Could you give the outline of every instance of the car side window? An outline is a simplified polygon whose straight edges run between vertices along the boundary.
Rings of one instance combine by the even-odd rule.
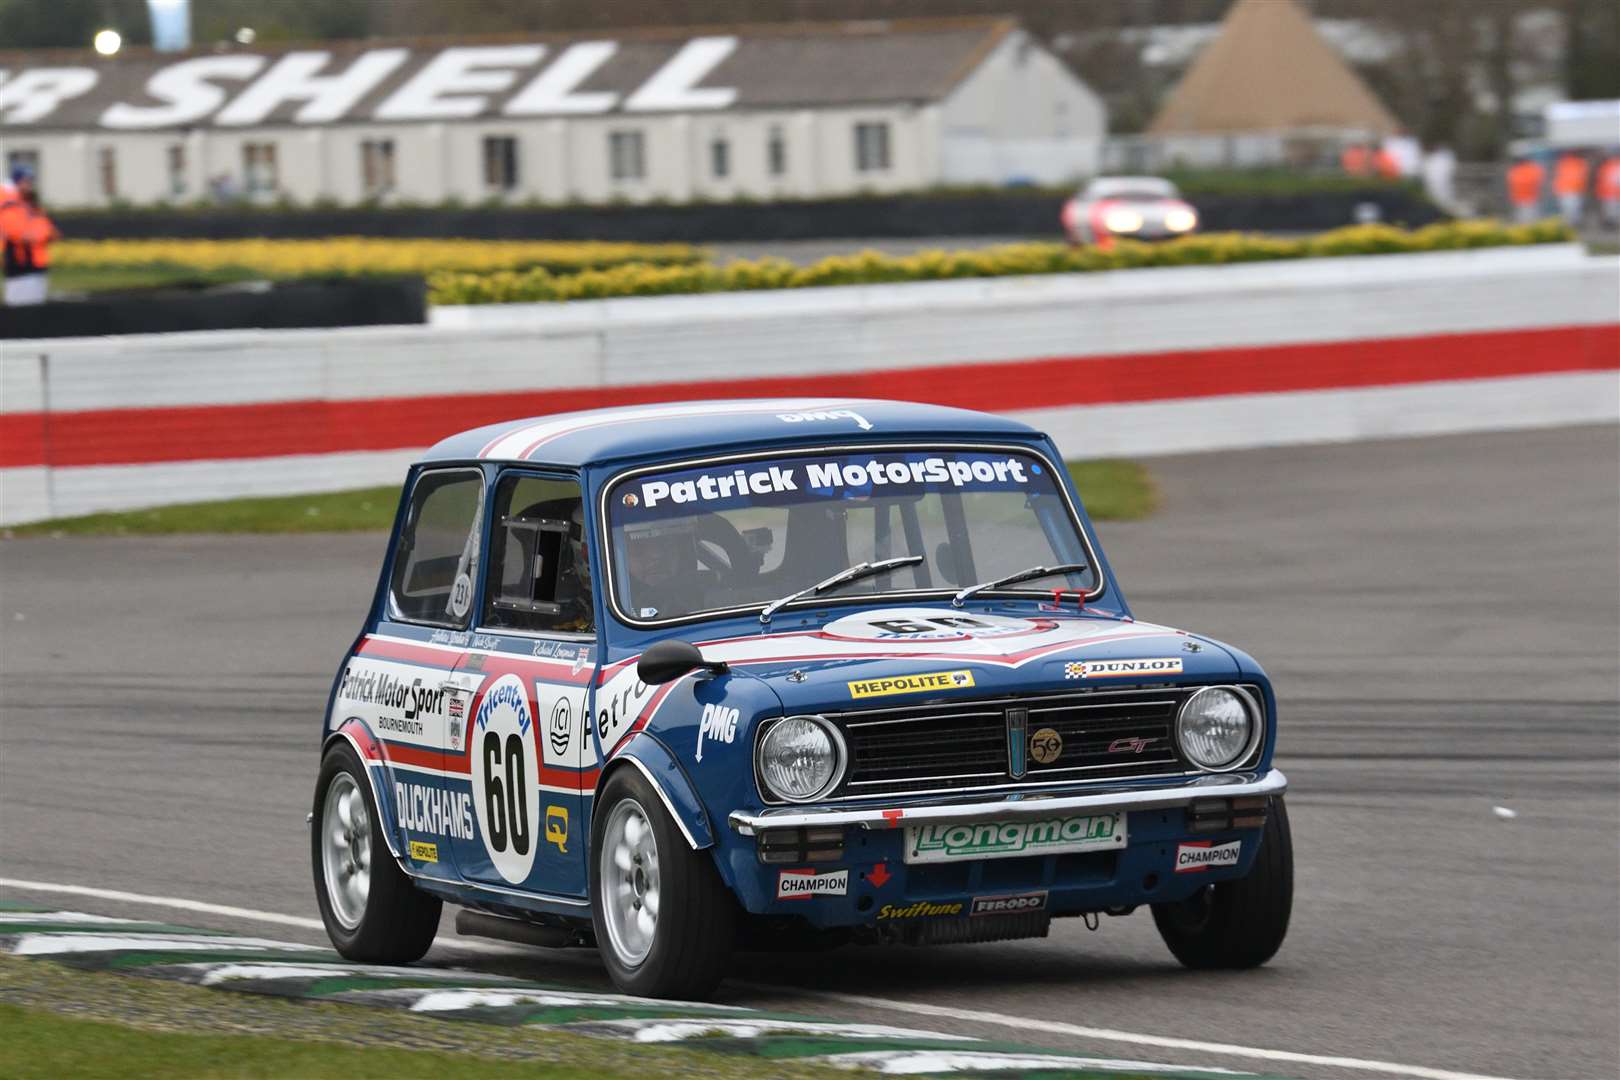
[[[465,628],[471,611],[478,568],[483,487],[482,473],[464,469],[423,473],[411,492],[394,560],[390,597],[393,617],[406,621]]]
[[[501,479],[496,490],[491,546],[491,571],[481,625],[488,628],[541,632],[587,632],[593,629],[594,617],[588,549],[580,485],[575,480],[528,475],[509,475]]]

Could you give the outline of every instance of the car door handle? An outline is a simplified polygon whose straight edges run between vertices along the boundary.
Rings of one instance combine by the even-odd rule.
[[[444,681],[439,684],[439,690],[461,694],[474,694],[475,688],[465,686],[449,681]]]

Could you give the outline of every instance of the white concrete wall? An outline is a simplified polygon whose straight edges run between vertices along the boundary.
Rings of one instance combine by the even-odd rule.
[[[205,437],[153,431],[144,409],[212,410],[280,402],[301,415],[312,433],[339,442],[349,423],[392,421],[391,403],[409,402],[457,428],[457,395],[515,394],[514,416],[528,414],[558,391],[619,391],[658,383],[663,398],[726,396],[737,379],[820,379],[817,394],[929,399],[943,388],[981,408],[1009,412],[1050,431],[1067,453],[1089,457],[1620,420],[1620,258],[1592,258],[1569,246],[791,291],[438,309],[429,327],[223,332],[10,342],[0,352],[0,420],[15,447],[49,415],[57,431],[80,430],[96,444],[40,446],[45,461],[69,452],[74,463],[47,468],[22,454],[0,472],[0,524],[86,512],[230,496],[352,487],[394,480],[414,449],[446,432],[387,427],[400,444],[311,455],[304,434],[287,430],[285,452],[233,457]],[[1313,349],[1339,347],[1324,370],[1294,371],[1308,387],[1260,393],[1209,387],[1266,365],[1312,363]],[[1453,374],[1369,385],[1360,373],[1386,356],[1443,354],[1456,361]],[[1573,355],[1532,374],[1507,370],[1526,330],[1570,341]],[[123,415],[129,436],[161,444],[168,460],[133,461],[128,445],[107,432]],[[1004,372],[1030,379],[1030,365],[1056,358],[1069,366],[1056,378],[1015,394]],[[1112,396],[1088,394],[1094,370],[1124,387]],[[1148,386],[1130,386],[1138,369],[1159,372]]]

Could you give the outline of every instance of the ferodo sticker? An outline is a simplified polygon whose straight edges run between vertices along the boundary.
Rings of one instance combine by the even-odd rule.
[[[1091,678],[1149,676],[1181,673],[1184,669],[1180,657],[1135,659],[1076,661],[1065,665],[1065,678]]]
[[[1021,894],[973,898],[969,914],[973,916],[1015,914],[1045,910],[1048,894],[1044,891]]]
[[[1177,848],[1175,873],[1198,872],[1210,867],[1224,868],[1238,865],[1242,841],[1232,841],[1216,845],[1209,841],[1179,843]]]
[[[471,731],[472,781],[474,810],[487,853],[495,869],[505,881],[518,885],[528,878],[535,859],[535,843],[539,812],[538,768],[533,718],[525,682],[516,675],[504,675],[489,685],[477,709]]]
[[[875,679],[851,681],[847,684],[852,698],[857,699],[880,696],[969,688],[975,686],[973,674],[970,670],[962,669],[950,671],[921,674],[912,674]]]
[[[848,869],[832,872],[823,872],[812,869],[784,870],[779,873],[777,899],[809,898],[815,896],[847,896],[849,875]]]

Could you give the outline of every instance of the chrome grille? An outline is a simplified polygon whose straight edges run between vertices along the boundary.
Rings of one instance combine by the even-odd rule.
[[[1160,688],[1137,690],[1097,691],[861,711],[828,716],[843,730],[851,759],[845,778],[834,797],[846,799],[941,790],[1021,786],[1187,772],[1176,750],[1173,729],[1177,709],[1194,688]],[[1024,754],[1024,776],[1014,778],[1009,758],[1008,709],[1028,710],[1026,738],[1032,743],[1050,730],[1063,740],[1055,759],[1042,762],[1034,752]]]

